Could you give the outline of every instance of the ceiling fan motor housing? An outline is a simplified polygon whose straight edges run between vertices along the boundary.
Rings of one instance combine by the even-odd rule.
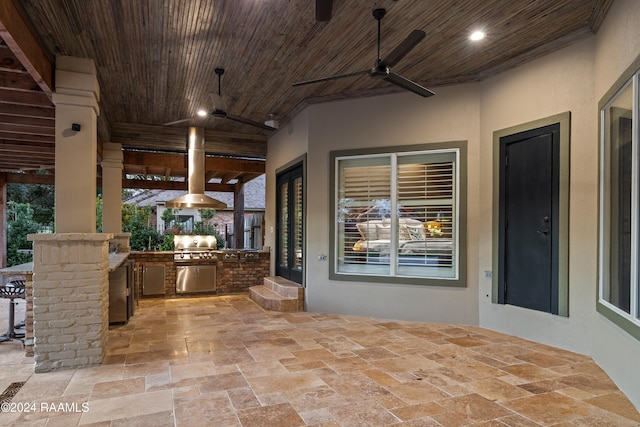
[[[384,8],[377,8],[373,10],[372,13],[375,19],[379,21],[386,15],[386,9]]]
[[[389,67],[384,64],[381,60],[377,60],[375,65],[370,71],[370,75],[377,78],[383,78],[388,76],[390,72],[390,71]]]

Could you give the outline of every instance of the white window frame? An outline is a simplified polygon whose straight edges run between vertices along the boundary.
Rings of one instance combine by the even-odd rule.
[[[597,311],[640,340],[640,271],[639,267],[640,257],[640,210],[638,204],[640,200],[640,133],[638,124],[640,123],[640,71],[636,65],[632,76],[621,80],[605,96],[599,105],[599,221],[598,246],[599,250],[598,263],[599,267],[598,276],[598,288]],[[609,279],[611,249],[609,245],[609,239],[611,219],[611,184],[607,177],[611,174],[610,165],[610,147],[606,142],[611,129],[607,122],[607,111],[624,91],[632,88],[632,119],[631,200],[631,229],[630,296],[629,313],[609,301],[607,295]]]
[[[466,140],[450,143],[426,144],[418,146],[403,146],[364,150],[348,150],[332,153],[332,230],[330,279],[336,280],[382,282],[445,286],[466,286],[466,247],[464,243],[466,232]],[[339,209],[340,161],[349,160],[386,157],[390,159],[391,176],[390,181],[390,198],[391,224],[395,222],[398,205],[397,184],[397,161],[399,157],[405,157],[423,155],[437,155],[444,154],[453,154],[453,178],[454,182],[452,218],[453,224],[452,244],[453,248],[452,277],[442,277],[438,275],[423,276],[399,274],[397,270],[398,244],[397,227],[391,227],[391,241],[389,269],[389,274],[376,274],[339,271],[339,235],[340,231],[339,222],[340,214]]]

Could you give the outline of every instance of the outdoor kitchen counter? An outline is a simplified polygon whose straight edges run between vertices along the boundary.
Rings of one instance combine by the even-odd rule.
[[[249,287],[263,284],[263,278],[269,275],[270,261],[270,251],[249,250],[213,250],[216,258],[202,263],[216,266],[216,283],[215,292],[209,292],[185,294],[176,294],[176,265],[181,263],[174,262],[174,251],[133,251],[129,253],[129,258],[135,262],[136,281],[140,297],[162,297],[166,298],[204,296],[215,294],[229,294],[243,292],[248,292]],[[144,295],[140,286],[143,282],[142,274],[146,266],[159,266],[164,265],[165,284],[164,294]]]
[[[33,262],[28,262],[26,263],[0,269],[0,275],[25,275],[33,273]],[[111,272],[118,268],[128,257],[129,253],[117,253],[119,254],[109,253],[109,272]]]
[[[109,272],[113,272],[114,271],[126,261],[129,255],[129,253],[109,253]]]

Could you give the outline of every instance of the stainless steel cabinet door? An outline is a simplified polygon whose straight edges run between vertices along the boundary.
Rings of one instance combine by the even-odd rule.
[[[216,289],[216,265],[191,265],[187,266],[176,266],[176,292],[179,293],[204,292],[214,292]]]
[[[143,279],[142,294],[146,296],[149,295],[165,295],[165,265],[144,265],[143,270]]]

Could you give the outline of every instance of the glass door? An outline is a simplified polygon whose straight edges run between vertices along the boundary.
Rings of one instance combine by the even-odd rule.
[[[276,193],[277,205],[276,274],[302,285],[303,271],[303,175],[302,164],[299,164],[277,175],[277,189]]]

